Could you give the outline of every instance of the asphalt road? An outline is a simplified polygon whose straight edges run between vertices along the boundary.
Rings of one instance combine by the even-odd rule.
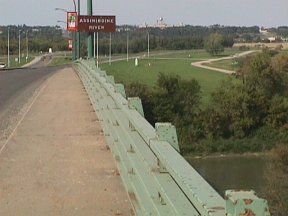
[[[30,68],[18,69],[12,70],[0,71],[0,148],[2,144],[8,137],[17,123],[22,113],[25,109],[25,105],[28,104],[37,90],[45,80],[57,71],[60,67],[40,67],[38,68]]]

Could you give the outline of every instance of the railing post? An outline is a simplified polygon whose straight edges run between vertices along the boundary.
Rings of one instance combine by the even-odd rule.
[[[244,191],[228,190],[225,192],[226,206],[226,212],[227,216],[270,216],[268,205],[266,200],[258,198],[253,190]]]

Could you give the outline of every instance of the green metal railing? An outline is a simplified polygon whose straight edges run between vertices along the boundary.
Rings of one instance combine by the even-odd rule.
[[[75,63],[75,67],[83,83],[103,129],[106,140],[115,158],[121,176],[135,209],[137,215],[153,215],[169,216],[184,215],[195,216],[199,215],[204,216],[250,216],[254,215],[261,216],[270,216],[266,200],[258,198],[253,191],[226,191],[225,199],[220,196],[185,160],[179,153],[178,141],[175,127],[169,123],[156,123],[155,128],[150,125],[145,119],[140,98],[126,98],[125,90],[123,84],[115,84],[113,76],[109,76],[103,71],[97,68],[93,60],[80,60]]]

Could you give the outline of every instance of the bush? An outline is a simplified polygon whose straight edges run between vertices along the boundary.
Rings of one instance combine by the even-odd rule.
[[[145,117],[148,122],[152,125],[154,125],[156,121],[155,118],[153,111],[154,107],[153,99],[154,95],[154,91],[153,93],[146,85],[135,82],[126,86],[125,90],[128,97],[138,97],[141,99]]]

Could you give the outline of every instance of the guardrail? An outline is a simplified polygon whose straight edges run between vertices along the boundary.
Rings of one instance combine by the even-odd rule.
[[[113,76],[108,76],[105,71],[96,68],[94,60],[80,60],[75,63],[75,67],[83,83],[103,129],[106,140],[115,158],[120,174],[136,211],[137,215],[153,215],[169,216],[184,215],[195,216],[199,215],[204,216],[255,216],[270,216],[267,201],[256,196],[254,191],[226,191],[225,200],[216,192],[179,153],[178,141],[175,127],[169,123],[156,123],[155,128],[150,125],[145,119],[140,98],[126,98],[125,90],[123,84],[115,84]]]

